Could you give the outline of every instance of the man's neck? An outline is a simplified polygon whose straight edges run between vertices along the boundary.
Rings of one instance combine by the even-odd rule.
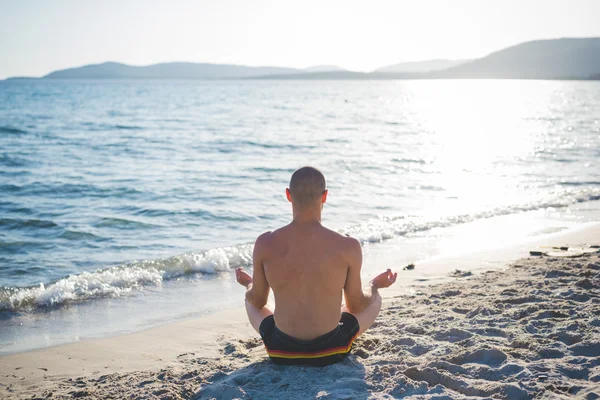
[[[306,225],[321,224],[321,208],[307,208],[305,209],[293,209],[293,223],[300,225]]]

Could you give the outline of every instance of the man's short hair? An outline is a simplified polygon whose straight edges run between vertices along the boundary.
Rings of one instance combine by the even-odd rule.
[[[292,175],[289,186],[293,203],[301,207],[312,205],[318,202],[320,198],[326,189],[326,181],[324,176],[317,168],[306,166],[295,171]]]

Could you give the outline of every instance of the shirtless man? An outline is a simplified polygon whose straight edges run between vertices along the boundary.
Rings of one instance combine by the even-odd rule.
[[[251,324],[261,336],[269,356],[275,363],[325,365],[341,360],[351,349],[353,340],[371,326],[380,310],[382,301],[377,289],[389,287],[395,282],[397,275],[388,270],[374,278],[363,292],[361,281],[362,249],[359,240],[341,235],[321,225],[321,213],[328,193],[324,176],[318,169],[304,166],[293,173],[286,195],[293,207],[293,222],[275,231],[262,234],[256,241],[253,254],[253,277],[240,268],[236,270],[237,281],[246,288],[246,310]],[[270,287],[274,294],[276,307],[273,311],[266,307]],[[342,306],[342,291],[346,305]]]

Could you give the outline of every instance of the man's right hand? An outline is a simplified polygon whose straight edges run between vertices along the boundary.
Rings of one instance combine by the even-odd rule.
[[[377,289],[386,288],[390,286],[395,282],[397,277],[397,273],[392,273],[391,269],[387,269],[386,271],[382,273],[377,276],[371,281],[371,285]]]
[[[243,267],[242,269],[241,267],[236,269],[236,279],[238,283],[245,287],[248,287],[252,282],[253,281],[252,276],[245,272]]]

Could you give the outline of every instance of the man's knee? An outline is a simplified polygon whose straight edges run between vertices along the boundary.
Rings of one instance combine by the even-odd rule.
[[[357,319],[359,323],[359,335],[363,333],[372,326],[376,319],[380,311],[382,303],[382,298],[378,295],[374,296],[370,304],[363,311],[359,313],[353,314]]]
[[[266,317],[274,313],[266,306],[260,309],[257,308],[253,305],[246,299],[245,304],[248,318],[250,323],[255,330],[260,333],[259,329],[262,322]]]

